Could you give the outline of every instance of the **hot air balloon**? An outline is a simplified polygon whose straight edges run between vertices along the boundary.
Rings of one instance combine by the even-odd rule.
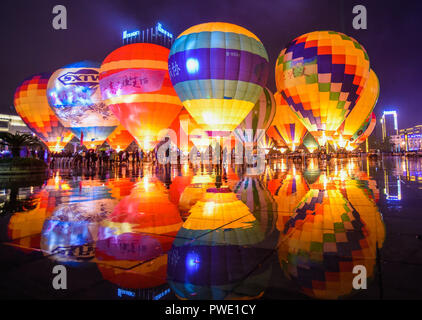
[[[181,33],[172,45],[168,62],[171,80],[179,97],[185,107],[195,120],[210,136],[221,137],[229,135],[245,118],[258,100],[266,83],[268,75],[268,56],[262,43],[253,33],[239,26],[228,23],[215,22],[196,25]]]
[[[168,268],[167,273],[168,283],[179,299],[187,300],[208,299],[249,299],[258,298],[262,295],[269,280],[271,269],[268,264],[257,268],[256,262],[265,260],[266,250],[259,250],[260,244],[264,239],[264,234],[261,230],[259,223],[242,201],[238,200],[235,194],[228,188],[209,188],[203,199],[199,201],[192,207],[190,215],[179,231],[171,249],[168,254]]]
[[[266,132],[273,120],[276,112],[276,106],[273,94],[266,88],[264,88],[262,93],[257,102],[249,113],[246,117],[237,127],[234,131],[234,133],[238,139],[242,142],[256,143],[264,137]]]
[[[367,119],[360,129],[358,130],[354,136],[352,136],[353,141],[351,142],[357,145],[365,141],[372,133],[375,127],[376,123],[376,117],[374,112],[372,112],[372,113]]]
[[[48,82],[47,91],[47,97],[50,105],[63,125],[74,133],[82,142],[88,148],[93,148],[102,144],[110,133],[112,133],[119,124],[117,119],[104,102],[102,103],[99,86],[99,63],[87,61],[83,61],[64,66],[53,73]]]
[[[301,145],[303,138],[307,131],[305,127],[301,122],[297,116],[291,109],[281,94],[277,92],[274,96],[275,98],[277,111],[272,124],[274,125],[277,132],[283,139],[291,150],[291,151],[295,151],[295,149]]]
[[[337,131],[337,134],[342,136],[345,141],[352,140],[350,141],[357,139],[352,137],[359,131],[361,126],[370,115],[376,104],[379,94],[379,82],[377,76],[371,68],[368,81],[364,88],[363,88],[361,97],[357,102],[355,107],[347,116],[345,120],[342,124]]]
[[[305,137],[303,139],[303,143],[310,153],[312,153],[319,148],[319,144],[318,143],[315,139],[311,133],[307,132],[305,135]]]
[[[275,147],[275,145],[272,139],[266,135],[260,137],[260,140],[258,140],[258,148],[263,149],[267,155],[269,151]]]
[[[48,147],[50,151],[58,152],[62,150],[67,143],[72,139],[73,134],[63,126],[49,105],[46,94],[48,80],[51,74],[47,73],[42,73],[31,76],[23,81],[16,90],[14,98],[14,105],[17,113],[34,134],[36,134]]]
[[[326,139],[334,134],[346,117],[354,108],[361,95],[369,76],[370,65],[368,56],[364,48],[354,39],[344,34],[333,31],[316,31],[302,35],[290,42],[286,48],[281,51],[276,64],[276,84],[283,97],[305,126],[317,139],[320,145],[325,145]]]
[[[102,97],[107,106],[113,111],[122,124],[131,134],[145,151],[151,151],[157,142],[159,131],[169,128],[172,122],[182,109],[182,105],[170,81],[167,62],[170,49],[155,44],[147,43],[135,43],[118,48],[109,54],[102,63],[100,71],[100,85]]]
[[[106,141],[111,147],[113,149],[117,151],[118,152],[121,150],[125,150],[134,140],[133,136],[120,124],[107,138]]]
[[[279,132],[273,124],[268,128],[267,132],[267,136],[272,139],[275,144],[277,148],[283,148],[287,149],[287,145],[283,138],[282,137]]]

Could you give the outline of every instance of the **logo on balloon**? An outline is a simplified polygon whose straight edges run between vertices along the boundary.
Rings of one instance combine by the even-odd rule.
[[[99,82],[99,73],[91,69],[80,69],[82,70],[78,70],[75,72],[68,72],[65,74],[59,77],[58,80],[64,85],[79,85],[83,86],[94,87],[98,86]]]

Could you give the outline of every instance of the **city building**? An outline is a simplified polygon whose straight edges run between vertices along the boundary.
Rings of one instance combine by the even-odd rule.
[[[398,133],[398,129],[397,112],[393,110],[394,111],[384,111],[382,117],[380,121],[382,126],[382,135],[384,142],[387,137],[389,137],[399,134]]]
[[[13,133],[13,134],[17,132],[24,133],[31,133],[31,131],[30,130],[22,120],[21,117],[16,115],[0,114],[0,132],[8,132]]]
[[[174,41],[174,35],[168,31],[163,27],[161,23],[158,22],[154,27],[141,30],[134,30],[130,31],[126,30],[122,32],[122,39],[123,45],[134,43],[154,43],[165,47],[170,48]]]
[[[405,151],[418,151],[422,150],[422,125],[416,125],[416,126],[409,128],[404,129],[400,129],[398,134],[391,136],[391,142],[393,146],[394,151],[398,152]]]

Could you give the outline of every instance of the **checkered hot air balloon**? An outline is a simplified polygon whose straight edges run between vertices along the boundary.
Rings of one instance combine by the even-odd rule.
[[[352,141],[356,139],[355,134],[360,130],[362,125],[367,119],[371,114],[376,104],[379,94],[380,89],[379,85],[379,81],[376,75],[371,68],[368,81],[363,90],[360,98],[357,102],[355,108],[348,114],[346,118],[337,131],[336,135],[337,137],[341,136],[345,141]],[[336,137],[333,138],[336,140]]]
[[[115,130],[119,123],[118,120],[106,104],[102,101],[99,86],[99,63],[88,61],[82,61],[67,65],[55,71],[48,81],[47,94],[48,101],[50,105],[63,125],[74,133],[82,142],[88,148],[93,148],[102,144],[110,134]]]
[[[237,127],[234,131],[234,133],[238,139],[242,142],[256,143],[262,139],[265,135],[265,133],[273,121],[276,111],[276,106],[273,94],[265,87],[260,97],[257,102],[249,113],[246,117]]]
[[[325,144],[325,138],[333,135],[349,113],[355,108],[369,77],[370,64],[368,55],[364,48],[354,39],[344,34],[333,31],[315,31],[300,36],[287,45],[281,52],[276,62],[276,82],[277,88],[305,126],[318,140],[321,145]]]
[[[268,55],[263,45],[255,35],[246,29],[236,25],[228,23],[215,22],[196,25],[181,33],[172,45],[168,62],[171,79],[177,93],[185,107],[199,125],[210,135],[223,137],[230,134],[249,113],[259,98],[266,83],[268,75]]]
[[[274,96],[276,103],[276,114],[272,123],[274,126],[277,132],[283,139],[286,143],[292,152],[293,151],[300,146],[307,131],[305,127],[295,113],[291,109],[281,94],[277,92]]]
[[[243,202],[237,199],[236,195],[228,188],[209,188],[205,196],[192,207],[190,215],[179,231],[171,249],[168,254],[168,263],[167,276],[169,285],[179,299],[187,300],[220,299],[249,299],[261,297],[269,280],[271,272],[270,266],[265,263],[260,268],[256,268],[256,261],[263,261],[267,250],[259,250],[260,244],[265,238],[258,221]]]
[[[22,82],[15,91],[14,100],[14,104],[16,111],[23,121],[30,129],[38,137],[48,146],[49,150],[57,152],[62,150],[67,143],[72,139],[74,135],[62,125],[52,109],[48,103],[46,94],[48,81],[51,75],[50,73],[41,73],[29,77]]]
[[[149,151],[155,147],[160,131],[168,128],[182,109],[182,105],[170,81],[167,62],[170,49],[151,43],[136,43],[123,46],[110,53],[104,60],[100,69],[100,85],[102,97],[105,103],[114,113],[123,125],[137,141],[144,150]]]

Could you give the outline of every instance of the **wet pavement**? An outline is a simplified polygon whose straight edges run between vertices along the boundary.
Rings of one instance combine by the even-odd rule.
[[[183,165],[164,168],[145,164],[140,168],[128,167],[108,170],[54,169],[48,177],[40,176],[0,180],[0,298],[29,299],[241,299],[420,299],[422,295],[422,215],[420,211],[422,195],[422,161],[396,157],[372,161],[365,158],[333,159],[328,163],[314,159],[302,165],[285,159],[267,163],[265,174],[258,176],[247,175],[242,167],[231,165],[220,168]],[[64,265],[67,272],[67,290],[55,290],[52,285],[55,265]],[[367,289],[355,290],[353,284],[355,266],[363,266],[368,274]]]

